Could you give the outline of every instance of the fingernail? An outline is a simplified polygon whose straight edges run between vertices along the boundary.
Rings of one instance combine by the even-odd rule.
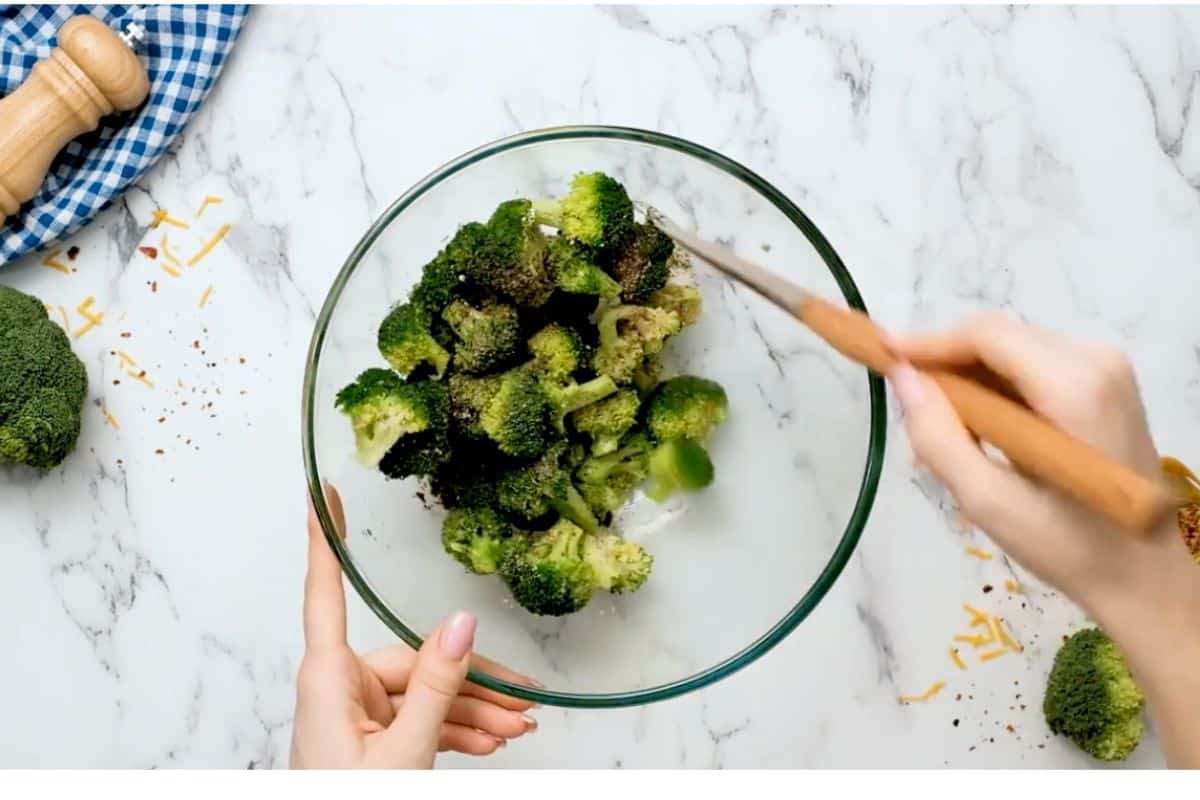
[[[506,747],[508,743],[507,740],[499,737],[494,737],[496,740],[498,749],[502,749]]]
[[[545,685],[535,679],[529,678],[527,681],[529,685],[535,688],[540,689],[546,689]]]
[[[912,366],[906,363],[900,363],[887,375],[906,414],[910,413],[924,401],[925,389],[919,376]]]
[[[535,732],[538,728],[538,721],[531,716],[522,714],[522,719],[525,724],[527,732]]]
[[[442,655],[456,661],[464,658],[471,648],[473,643],[477,623],[475,617],[464,611],[460,611],[453,614],[443,626],[439,638],[439,649]]]

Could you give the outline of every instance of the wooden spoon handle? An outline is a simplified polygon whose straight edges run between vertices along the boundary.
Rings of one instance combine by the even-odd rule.
[[[945,393],[967,429],[981,439],[1000,449],[1019,468],[1101,513],[1126,530],[1142,533],[1153,531],[1177,503],[1161,484],[1141,475],[1093,447],[1064,433],[1019,401],[964,374],[940,369],[923,369]],[[886,374],[896,362],[875,324],[863,312],[839,307],[807,293],[789,311],[841,353],[880,374]]]

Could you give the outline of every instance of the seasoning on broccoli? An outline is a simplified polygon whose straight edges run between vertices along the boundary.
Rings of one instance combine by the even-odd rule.
[[[520,458],[534,458],[544,453],[550,441],[549,419],[551,411],[550,402],[538,380],[527,371],[517,368],[504,375],[496,392],[481,412],[479,423],[484,433],[495,442],[502,452]]]
[[[556,285],[565,292],[576,294],[594,295],[607,299],[615,299],[621,292],[621,285],[593,262],[588,254],[565,237],[557,236],[549,239],[547,255],[549,266],[555,277]]]
[[[714,381],[690,375],[685,375],[672,378],[660,384],[647,402],[646,415],[646,425],[651,435],[659,442],[677,438],[688,438],[702,443],[707,441],[712,431],[726,419],[728,407],[727,397],[723,388]]]
[[[476,376],[461,374],[451,374],[448,379],[451,419],[453,427],[459,434],[470,437],[487,437],[480,423],[480,415],[497,393],[503,380],[502,376],[496,375]]]
[[[644,584],[652,569],[653,559],[640,545],[610,534],[585,536],[583,546],[584,560],[591,569],[593,588],[618,593],[635,592]]]
[[[553,512],[572,521],[588,532],[592,532],[600,528],[597,519],[571,482],[570,476],[563,463],[567,448],[562,442],[550,447],[541,458],[529,464],[511,470],[500,477],[496,485],[498,509],[528,521],[543,519]]]
[[[391,367],[403,376],[414,375],[421,367],[427,367],[440,379],[450,361],[450,353],[439,344],[431,331],[432,317],[424,307],[413,303],[399,304],[385,317],[378,330],[378,345],[380,352]]]
[[[623,186],[616,180],[600,172],[578,174],[573,180],[568,195],[558,200],[538,200],[532,205],[536,221],[559,229],[564,235],[585,246],[601,250],[618,248],[632,234],[634,223],[633,205]]]
[[[532,357],[532,369],[539,375],[551,381],[564,382],[581,367],[587,350],[577,332],[561,324],[551,323],[529,338],[528,347]]]
[[[1127,758],[1140,742],[1143,732],[1142,712],[1143,696],[1116,645],[1100,629],[1092,628],[1077,632],[1060,647],[1048,678],[1043,709],[1048,726],[1052,732],[1066,736],[1087,753],[1100,760],[1117,761]]]
[[[459,370],[469,373],[484,373],[499,370],[521,359],[524,355],[524,346],[517,310],[511,306],[499,303],[488,303],[477,309],[460,300],[455,300],[447,306],[442,315],[453,331],[458,340],[454,350],[453,363]]]
[[[594,367],[596,371],[609,376],[618,383],[629,383],[647,360],[661,352],[668,338],[680,331],[679,317],[672,311],[636,305],[619,305],[602,311],[597,321],[600,337],[599,347],[594,357]]]
[[[376,467],[387,452],[402,436],[428,430],[433,419],[437,402],[435,396],[440,388],[435,384],[426,382],[407,384],[395,373],[387,369],[373,368],[362,372],[355,381],[338,392],[335,402],[338,408],[350,418],[355,440],[358,459],[367,466]]]
[[[18,463],[45,470],[59,465],[75,448],[81,429],[81,411],[87,392],[87,375],[83,364],[71,349],[66,333],[50,320],[42,301],[13,289],[0,286],[0,463]]]
[[[547,242],[535,220],[528,200],[513,200],[500,204],[487,224],[483,254],[468,262],[471,271],[467,273],[473,280],[522,306],[537,307],[546,302],[555,289],[555,278],[546,260]]]
[[[451,510],[444,521],[442,529],[442,541],[445,551],[462,564],[469,571],[476,574],[490,574],[496,572],[508,539],[514,532],[513,527],[492,509],[485,507],[473,508],[462,508]]]
[[[616,451],[622,438],[636,424],[641,403],[638,393],[630,389],[623,389],[615,394],[572,413],[572,419],[575,430],[590,437],[592,442],[591,453],[598,456]]]
[[[458,266],[444,249],[430,262],[424,267],[421,279],[411,293],[411,302],[422,308],[430,315],[438,315],[451,301],[456,293],[461,287],[461,278]]]
[[[674,242],[653,225],[637,223],[632,234],[615,253],[610,270],[620,286],[621,297],[624,302],[642,304],[666,285],[669,275],[668,261],[674,249]]]

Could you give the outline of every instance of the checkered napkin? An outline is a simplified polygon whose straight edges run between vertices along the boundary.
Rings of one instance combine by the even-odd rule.
[[[72,16],[90,13],[120,32],[132,21],[144,26],[146,33],[136,51],[148,68],[150,94],[147,101],[135,111],[103,118],[99,129],[72,141],[58,156],[37,195],[0,228],[0,265],[76,231],[107,206],[162,155],[212,89],[249,9],[244,5],[147,6],[21,5],[0,4],[0,93],[8,94],[21,84],[38,61],[48,56],[56,43],[57,30]]]

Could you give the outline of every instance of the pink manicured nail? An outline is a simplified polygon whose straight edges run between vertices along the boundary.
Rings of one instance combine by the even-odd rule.
[[[910,413],[924,401],[925,395],[925,389],[919,376],[912,366],[906,363],[900,363],[890,373],[888,377],[905,412]]]
[[[525,724],[527,732],[533,732],[537,730],[538,726],[537,720],[528,715],[522,715],[522,719]]]
[[[455,612],[444,624],[439,637],[439,649],[442,655],[452,660],[461,660],[470,650],[473,644],[477,622],[474,616],[464,611]]]

